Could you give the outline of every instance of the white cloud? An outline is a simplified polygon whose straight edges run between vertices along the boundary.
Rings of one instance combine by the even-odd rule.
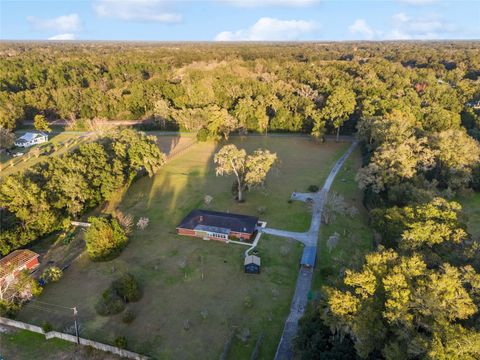
[[[229,3],[236,6],[243,7],[257,7],[274,6],[297,7],[303,7],[313,5],[319,2],[319,0],[224,0],[220,2]]]
[[[69,14],[50,19],[42,19],[32,16],[27,17],[27,21],[31,24],[34,29],[39,30],[52,30],[60,32],[74,32],[80,30],[82,26],[80,18],[77,14]]]
[[[59,41],[70,40],[75,40],[76,38],[75,34],[71,33],[62,33],[64,34],[60,34],[49,37],[48,40],[55,40]]]
[[[395,40],[404,40],[415,39],[419,40],[426,39],[438,39],[452,33],[456,30],[454,26],[447,22],[437,15],[418,16],[413,18],[404,13],[398,13],[392,16],[392,28],[390,32],[386,33],[385,38]]]
[[[173,12],[167,10],[168,4],[162,0],[98,0],[94,5],[94,9],[99,17],[112,18],[116,18],[121,20],[134,21],[151,21],[165,23],[176,23],[181,21],[181,14]]]
[[[413,5],[425,5],[434,3],[438,1],[439,0],[398,0],[399,2],[408,4]]]
[[[348,29],[351,34],[360,35],[362,39],[366,39],[370,40],[374,38],[376,34],[376,31],[369,26],[367,22],[363,19],[356,19],[354,23],[349,26]]]
[[[281,41],[298,40],[303,35],[313,32],[318,26],[315,22],[302,20],[283,20],[266,17],[262,17],[254,25],[249,28],[236,31],[224,31],[218,34],[215,38],[216,41]]]

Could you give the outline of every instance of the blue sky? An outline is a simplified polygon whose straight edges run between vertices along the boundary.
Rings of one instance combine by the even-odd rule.
[[[463,1],[419,0],[348,1],[336,0],[190,0],[55,0],[0,0],[0,39],[17,40],[96,40],[191,41],[216,41],[323,40],[387,40],[410,39],[480,39],[480,0]]]

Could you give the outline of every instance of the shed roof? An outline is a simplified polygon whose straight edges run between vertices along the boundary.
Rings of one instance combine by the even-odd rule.
[[[0,260],[0,278],[1,278],[8,274],[13,270],[14,270],[23,265],[27,263],[31,260],[39,256],[39,254],[27,249],[23,249],[21,250],[16,250],[1,259]]]
[[[301,265],[305,265],[313,267],[315,265],[316,257],[316,247],[314,246],[306,246],[303,251],[303,252],[301,260]]]
[[[197,209],[190,212],[176,228],[181,228],[194,230],[199,226],[210,227],[226,229],[231,231],[251,234],[255,231],[258,220],[258,217],[238,214],[228,213],[206,210]]]
[[[253,264],[255,264],[259,266],[261,265],[261,261],[260,257],[254,255],[250,255],[246,257],[245,258],[244,265]]]

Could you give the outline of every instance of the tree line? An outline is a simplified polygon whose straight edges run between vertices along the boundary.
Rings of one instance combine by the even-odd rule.
[[[131,129],[124,129],[120,131],[112,131],[96,141],[80,145],[76,150],[60,156],[53,156],[31,167],[25,171],[4,177],[0,184],[1,231],[0,236],[0,252],[5,255],[17,248],[24,246],[40,237],[70,225],[71,219],[76,219],[88,210],[110,199],[116,191],[130,184],[136,176],[146,173],[151,176],[161,167],[165,158],[156,144],[156,138]]]
[[[364,110],[357,123],[358,136],[362,143],[364,164],[355,177],[359,186],[364,192],[364,203],[369,212],[370,223],[376,235],[373,241],[375,250],[364,257],[360,263],[352,262],[336,280],[332,280],[320,289],[321,296],[313,311],[303,320],[297,343],[297,351],[302,359],[477,359],[480,355],[480,281],[479,242],[468,233],[461,205],[453,199],[460,195],[468,195],[480,190],[480,145],[478,141],[478,111],[468,105],[464,108],[457,94],[458,88],[438,81],[433,87],[429,80],[410,92],[396,93],[387,87],[381,97],[389,97],[391,102],[381,112]],[[374,94],[363,101],[362,107],[373,101],[382,101]]]
[[[73,122],[85,119],[151,119],[157,128],[199,131],[205,136],[216,138],[227,137],[231,131],[245,130],[261,132],[274,131],[302,132],[320,136],[327,132],[336,133],[344,129],[352,131],[359,119],[387,115],[396,109],[412,114],[426,128],[465,122],[471,134],[479,134],[479,117],[467,104],[479,98],[480,53],[476,42],[441,42],[420,44],[405,43],[283,44],[269,44],[252,46],[227,44],[171,44],[165,45],[143,44],[2,44],[0,63],[0,126],[12,129],[26,120],[33,121],[36,115],[42,115],[49,119],[67,119]],[[435,120],[440,117],[442,125]]]

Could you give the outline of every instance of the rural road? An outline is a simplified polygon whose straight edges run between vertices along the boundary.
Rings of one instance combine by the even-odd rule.
[[[329,174],[321,190],[315,193],[306,193],[302,194],[296,193],[292,194],[292,200],[297,200],[307,202],[311,202],[313,205],[312,218],[309,230],[306,232],[294,232],[269,228],[264,228],[261,232],[273,235],[297,240],[303,243],[305,247],[312,246],[316,249],[317,245],[322,213],[326,198],[333,182],[336,176],[346,160],[357,146],[358,142],[354,141],[347,151],[345,152],[335,164]],[[301,268],[298,275],[295,291],[292,301],[289,314],[286,320],[283,332],[275,356],[275,360],[286,360],[293,359],[294,355],[293,348],[293,341],[297,333],[299,320],[303,315],[308,302],[308,295],[310,291],[313,277],[313,269]]]

